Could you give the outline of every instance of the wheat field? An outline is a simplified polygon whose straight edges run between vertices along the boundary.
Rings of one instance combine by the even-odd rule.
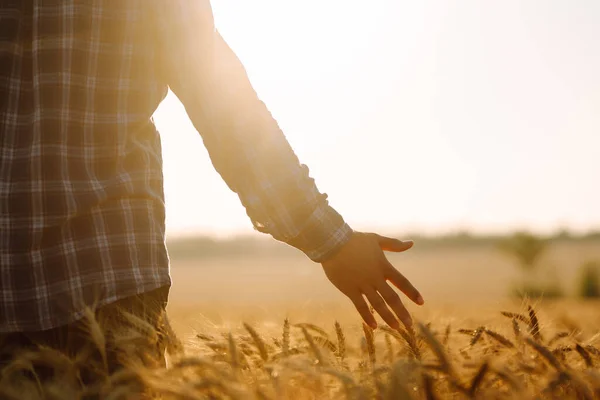
[[[381,323],[376,331],[364,326],[348,301],[331,287],[317,266],[301,258],[277,259],[219,258],[185,262],[173,260],[172,271],[174,281],[168,311],[173,331],[169,339],[167,368],[142,368],[131,362],[131,368],[105,377],[100,385],[82,388],[77,379],[77,366],[87,362],[85,356],[69,359],[48,349],[24,355],[3,368],[0,380],[0,399],[104,398],[109,399],[151,398],[172,399],[488,399],[600,399],[600,302],[579,300],[572,297],[554,301],[512,300],[506,297],[506,286],[519,275],[510,261],[489,249],[449,249],[436,252],[418,252],[406,257],[392,257],[392,261],[421,288],[426,300],[425,307],[408,306],[416,321],[412,328],[393,331]],[[564,284],[575,282],[575,265],[588,258],[600,256],[598,246],[555,248],[546,262],[561,266],[554,269]],[[52,379],[40,381],[33,372],[39,365],[55,369]],[[123,347],[136,342],[136,335],[149,334],[140,328],[122,338]],[[103,341],[97,340],[100,351]]]

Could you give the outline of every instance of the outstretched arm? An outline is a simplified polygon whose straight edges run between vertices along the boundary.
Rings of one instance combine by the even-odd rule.
[[[237,193],[256,229],[301,250],[314,261],[324,261],[350,239],[351,230],[340,215],[328,204],[326,195],[319,192],[306,166],[301,164],[273,117],[255,92],[240,61],[215,29],[209,1],[163,1],[165,6],[162,22],[161,37],[163,52],[163,66],[168,84],[184,105],[191,120],[202,137],[214,166],[232,191]]]
[[[256,229],[299,249],[314,261],[321,262],[328,278],[341,291],[350,298],[367,323],[374,327],[375,321],[366,304],[363,295],[390,326],[397,327],[398,322],[386,305],[406,324],[410,324],[410,317],[395,291],[386,282],[391,282],[417,303],[422,304],[419,292],[386,260],[383,250],[404,251],[412,246],[412,242],[403,242],[370,234],[353,232],[340,215],[328,204],[326,195],[319,192],[305,165],[301,164],[273,117],[253,89],[242,64],[215,28],[209,0],[157,0],[162,6],[157,17],[162,60],[161,65],[167,83],[183,103],[190,118],[201,135],[215,167],[227,184],[239,197]]]

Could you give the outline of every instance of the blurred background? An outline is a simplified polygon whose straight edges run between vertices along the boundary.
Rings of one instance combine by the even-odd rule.
[[[600,257],[600,73],[600,2],[592,0],[564,1],[557,0],[484,2],[474,1],[305,0],[301,2],[212,0],[217,27],[244,64],[255,89],[274,115],[303,163],[308,165],[319,187],[354,229],[374,231],[416,240],[415,249],[390,258],[433,302],[498,301],[516,296],[572,297],[598,294],[598,261]],[[200,139],[176,98],[171,94],[154,115],[163,139],[169,244],[174,282],[171,298],[174,302],[221,301],[262,304],[269,299],[282,302],[342,300],[320,270],[301,254],[253,231],[243,208],[214,170]]]

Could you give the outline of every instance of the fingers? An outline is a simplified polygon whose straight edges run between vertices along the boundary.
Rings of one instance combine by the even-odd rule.
[[[361,293],[356,293],[349,297],[352,302],[359,313],[367,325],[374,329],[378,326],[375,319]]]
[[[380,294],[388,305],[394,312],[398,318],[402,321],[404,325],[408,327],[412,325],[412,321],[411,317],[409,313],[403,304],[399,296],[387,283],[388,282],[383,282],[377,289]]]
[[[420,305],[424,305],[424,300],[418,290],[412,285],[410,281],[406,278],[388,262],[387,267],[386,278],[416,304]]]
[[[397,239],[381,236],[382,235],[375,235],[382,250],[386,251],[395,252],[402,252],[407,250],[411,248],[414,244],[414,242],[410,240],[406,241],[402,241]]]
[[[369,302],[375,310],[388,325],[394,329],[399,329],[399,325],[398,321],[391,311],[390,311],[385,302],[379,294],[373,289],[368,289],[364,291],[364,292]]]

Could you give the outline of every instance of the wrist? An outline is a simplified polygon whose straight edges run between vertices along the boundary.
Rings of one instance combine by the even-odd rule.
[[[355,233],[346,223],[335,235],[336,238],[333,244],[329,247],[328,251],[324,253],[321,257],[312,261],[318,262],[322,264],[335,258],[341,251],[350,241]]]
[[[292,240],[287,241],[288,244],[304,252],[312,261],[321,263],[329,259],[339,252],[342,247],[352,238],[353,230],[344,220],[340,214],[329,205],[323,205],[314,210],[307,220],[302,233]]]

